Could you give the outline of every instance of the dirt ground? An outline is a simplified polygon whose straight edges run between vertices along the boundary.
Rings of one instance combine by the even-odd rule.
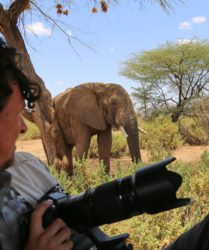
[[[173,155],[174,156],[180,161],[185,162],[197,162],[199,161],[202,154],[206,148],[209,152],[209,146],[183,146],[175,151]],[[39,158],[44,161],[46,161],[46,157],[43,148],[41,140],[34,140],[30,141],[18,141],[16,145],[17,147],[17,151],[22,151],[29,152],[33,154]],[[130,157],[121,157],[123,158],[115,159],[111,159],[111,165],[117,164],[120,161],[121,165],[125,165],[130,163]],[[147,151],[143,150],[141,150],[142,158],[144,162],[146,162],[148,158],[147,157]],[[97,164],[97,159],[92,159],[91,158],[90,163],[94,163]]]

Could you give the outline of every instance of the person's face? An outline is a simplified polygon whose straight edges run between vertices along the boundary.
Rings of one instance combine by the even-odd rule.
[[[21,113],[25,105],[24,100],[20,91],[19,87],[15,82],[13,85],[12,83],[13,92],[8,101],[6,105],[2,111],[0,111],[0,169],[3,169],[7,167],[12,162],[14,155],[15,150],[16,148],[15,143],[17,138],[20,133],[24,133],[27,131],[27,127],[21,115]]]

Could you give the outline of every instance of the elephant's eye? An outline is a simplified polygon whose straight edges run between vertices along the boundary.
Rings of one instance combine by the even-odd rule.
[[[118,102],[117,98],[113,97],[111,99],[111,106],[113,107],[117,107],[118,103]]]
[[[117,106],[117,102],[116,101],[112,101],[111,104],[113,106]]]

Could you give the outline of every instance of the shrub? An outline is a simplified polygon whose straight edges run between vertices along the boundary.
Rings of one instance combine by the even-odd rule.
[[[209,131],[209,99],[208,97],[205,97],[198,99],[195,104],[193,109],[194,109],[195,118],[199,128],[200,126],[201,128],[205,133],[204,132],[205,138],[206,139],[207,137],[207,143],[209,140],[209,135],[208,137]]]
[[[143,127],[146,131],[147,131],[148,135],[141,134],[141,148],[145,149],[149,151],[149,156],[151,161],[154,161],[159,160],[168,156],[171,155],[172,151],[184,143],[183,142],[182,137],[181,137],[178,132],[178,128],[177,124],[173,123],[171,120],[169,116],[162,116],[153,119],[152,122],[144,122]]]
[[[185,142],[191,145],[203,145],[208,143],[209,138],[207,133],[204,129],[200,124],[200,123],[195,121],[193,118],[185,117],[181,117],[179,120],[179,129],[181,134],[184,139]]]

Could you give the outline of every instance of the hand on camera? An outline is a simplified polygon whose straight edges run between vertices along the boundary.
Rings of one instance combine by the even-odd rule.
[[[42,218],[47,209],[52,205],[52,201],[47,200],[49,201],[45,201],[39,205],[37,207],[34,211],[31,218],[31,222],[29,238],[26,248],[26,250],[71,250],[73,246],[73,242],[70,240],[71,232],[70,228],[67,226],[63,220],[59,219],[54,220],[45,230],[42,225]]]

